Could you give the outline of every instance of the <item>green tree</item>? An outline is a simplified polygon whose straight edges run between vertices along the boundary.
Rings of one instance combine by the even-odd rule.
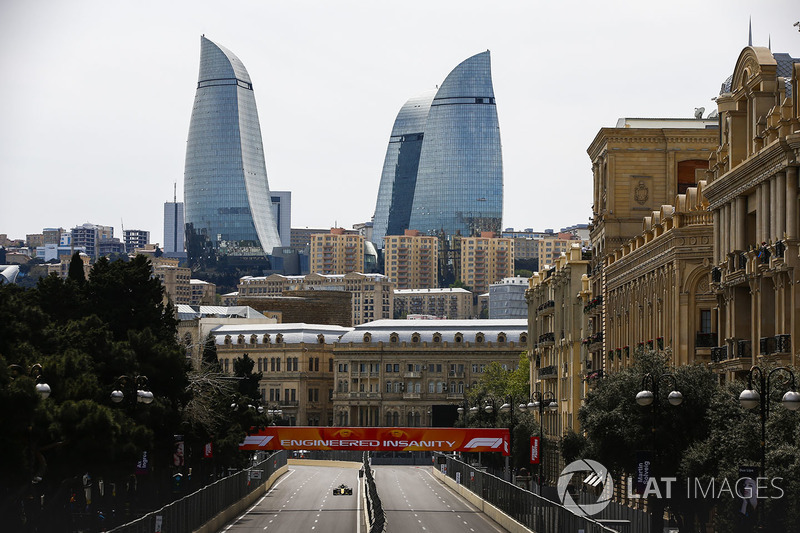
[[[512,467],[529,467],[528,453],[530,442],[530,436],[538,433],[538,426],[532,414],[519,409],[520,404],[527,404],[529,399],[529,375],[530,367],[526,353],[521,353],[516,368],[505,367],[497,362],[493,362],[486,367],[477,386],[471,387],[467,394],[467,405],[478,407],[477,412],[466,416],[468,427],[489,427],[512,428]],[[496,467],[503,461],[500,457],[488,458]],[[501,412],[500,408],[507,401],[511,407],[509,411]],[[492,413],[486,413],[486,405],[492,405]]]
[[[68,279],[80,284],[84,283],[86,280],[84,272],[84,264],[81,258],[80,252],[75,252],[72,256],[70,261],[68,273]]]
[[[165,304],[159,280],[152,278],[149,262],[143,256],[128,263],[101,260],[94,266],[88,280],[42,278],[35,288],[25,290],[12,286],[0,286],[0,397],[5,407],[0,417],[0,522],[12,529],[22,520],[16,501],[43,501],[47,504],[43,512],[37,514],[43,522],[37,526],[40,531],[58,530],[66,520],[67,499],[84,474],[121,486],[145,451],[152,457],[152,472],[140,480],[140,493],[153,503],[165,495],[175,429],[181,427],[181,411],[189,397],[185,355],[176,341],[176,324],[171,307]],[[49,398],[43,401],[33,390],[33,381],[27,371],[36,363],[41,364],[43,377],[53,390]],[[136,378],[140,376],[138,385],[152,391],[155,399],[150,405],[136,404]],[[110,402],[110,392],[120,387],[126,396],[120,405]],[[32,478],[42,480],[31,485]]]

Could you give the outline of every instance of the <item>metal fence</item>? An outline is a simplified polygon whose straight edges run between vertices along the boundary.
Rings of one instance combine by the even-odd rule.
[[[628,529],[613,528],[590,518],[578,516],[563,506],[545,498],[448,456],[446,460],[446,475],[520,523],[537,532],[577,532],[582,529],[585,533],[616,533]]]
[[[151,533],[155,531],[168,531],[172,533],[190,533],[203,525],[225,509],[234,504],[265,483],[274,472],[286,464],[287,458],[287,451],[278,451],[251,467],[219,480],[156,511],[147,514],[136,520],[113,529],[110,533]]]

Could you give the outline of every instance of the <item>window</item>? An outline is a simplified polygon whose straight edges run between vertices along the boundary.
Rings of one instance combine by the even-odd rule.
[[[334,362],[332,358],[330,358],[329,361],[329,372],[333,372],[334,366]]]
[[[388,364],[387,362],[386,367],[386,371],[387,373],[391,373],[392,371],[392,364]]]
[[[712,333],[711,326],[711,310],[700,310],[700,329],[701,333]]]

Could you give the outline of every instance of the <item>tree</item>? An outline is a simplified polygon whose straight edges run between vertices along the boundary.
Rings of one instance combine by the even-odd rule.
[[[171,307],[164,303],[160,281],[152,278],[149,262],[143,256],[128,263],[99,260],[85,281],[50,276],[40,280],[35,289],[0,286],[0,399],[5,407],[0,414],[0,522],[13,530],[21,518],[16,501],[45,501],[45,509],[33,514],[41,519],[39,531],[59,530],[66,519],[68,493],[84,474],[122,486],[146,450],[151,458],[152,474],[140,479],[147,499],[155,503],[164,495],[175,430],[181,424],[181,411],[188,399],[185,355],[176,340],[176,323]],[[51,387],[52,395],[44,401],[33,392],[33,380],[27,372],[35,364],[41,364],[43,377]],[[156,398],[150,405],[136,404],[136,388],[148,388]],[[122,404],[112,404],[109,392],[118,387],[125,393]],[[104,502],[96,497],[95,508]]]
[[[538,425],[530,413],[519,411],[518,404],[528,404],[529,394],[529,363],[526,353],[521,353],[519,359],[519,363],[516,368],[508,368],[495,361],[486,367],[476,387],[471,387],[467,394],[467,404],[478,407],[477,413],[466,418],[469,427],[496,427],[512,429],[512,466],[519,467],[529,466],[528,453],[530,437],[538,432]],[[499,408],[506,402],[510,402],[511,410],[507,412],[499,412]],[[498,467],[502,459],[493,456],[490,460]],[[493,406],[493,413],[486,413],[485,407],[488,403]]]
[[[80,252],[74,252],[71,258],[69,266],[68,275],[68,279],[80,284],[84,283],[86,280],[84,272],[84,263],[81,257]]]

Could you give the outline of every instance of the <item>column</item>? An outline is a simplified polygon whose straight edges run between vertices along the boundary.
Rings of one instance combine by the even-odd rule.
[[[749,245],[760,245],[763,239],[763,235],[764,213],[762,199],[763,193],[763,189],[761,185],[756,186],[756,230],[755,235],[757,243],[746,243]]]
[[[798,236],[798,230],[797,226],[798,220],[798,202],[797,198],[798,188],[798,171],[797,167],[789,167],[786,172],[786,178],[785,182],[786,188],[785,196],[786,206],[786,228],[787,238],[795,240]]]
[[[769,205],[770,210],[769,213],[769,221],[770,219],[768,239],[771,242],[775,242],[777,233],[777,219],[776,188],[777,184],[775,176],[771,176],[766,182],[768,185],[770,203],[775,205]]]
[[[735,249],[742,251],[747,250],[746,237],[746,225],[747,213],[746,198],[743,196],[738,196],[735,200],[736,217],[735,240],[736,245]]]
[[[775,240],[782,240],[786,231],[786,215],[787,211],[786,194],[787,190],[786,183],[786,172],[778,172],[775,179],[776,185],[776,195],[774,198],[774,202],[776,205],[776,236]]]
[[[721,241],[720,237],[721,227],[721,209],[716,209],[712,212],[713,224],[713,266],[717,266],[721,261]]]

